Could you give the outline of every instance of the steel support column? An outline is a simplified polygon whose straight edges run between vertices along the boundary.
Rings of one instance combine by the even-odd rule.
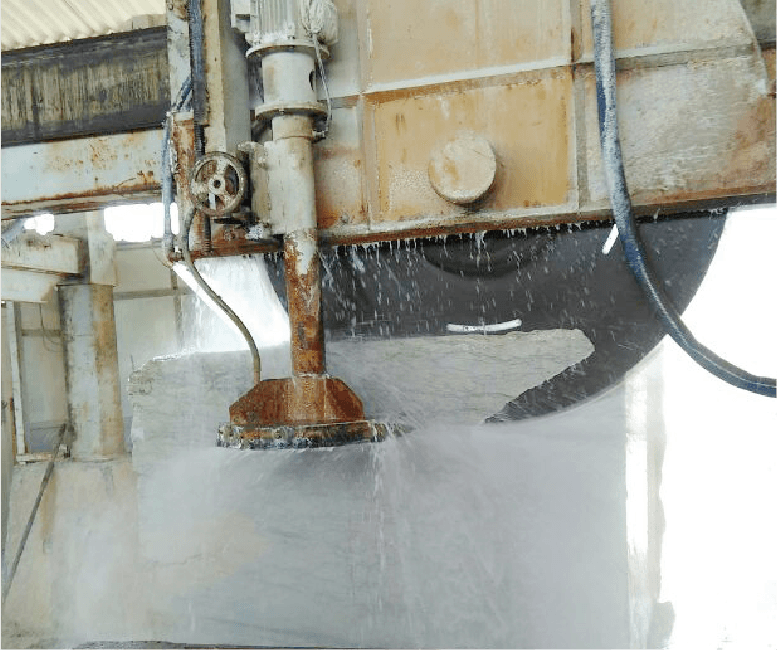
[[[115,273],[111,273],[114,249],[105,231],[101,213],[78,215],[87,221],[90,276],[88,283],[60,285],[59,290],[61,327],[65,359],[69,417],[73,428],[72,455],[77,460],[102,460],[116,457],[124,453],[124,431],[119,378],[117,342],[114,314],[114,292]]]
[[[284,263],[291,337],[292,370],[295,375],[310,374],[323,374],[325,370],[321,300],[320,263],[318,249],[313,164],[312,139],[313,135],[311,118],[306,116],[280,116],[273,119],[273,138],[272,147],[277,175],[285,186],[294,188],[294,192],[288,192],[279,199],[283,202],[283,210],[289,217],[286,223],[288,229],[284,236]]]

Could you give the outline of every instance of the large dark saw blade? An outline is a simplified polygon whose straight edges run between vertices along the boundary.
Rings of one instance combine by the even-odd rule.
[[[466,235],[365,247],[351,246],[322,250],[323,308],[327,338],[336,340],[351,337],[377,338],[455,335],[448,325],[493,325],[519,319],[523,330],[580,329],[596,348],[589,357],[536,387],[519,394],[491,419],[521,419],[558,411],[593,396],[617,382],[663,339],[663,330],[628,269],[618,241],[607,254],[602,249],[612,229],[611,221],[554,228]],[[685,309],[698,288],[715,253],[725,221],[725,214],[697,213],[643,221],[640,228],[651,263],[671,299],[681,311]],[[282,259],[268,262],[269,275],[284,301]]]

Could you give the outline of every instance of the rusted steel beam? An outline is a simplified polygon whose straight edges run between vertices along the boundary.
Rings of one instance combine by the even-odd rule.
[[[175,163],[173,174],[176,187],[176,202],[178,206],[180,220],[194,207],[194,200],[191,194],[189,179],[196,160],[196,140],[195,123],[193,117],[186,117],[182,118],[175,113],[172,118],[171,139]],[[198,218],[193,224],[190,245],[192,249],[196,249],[202,241],[202,220]]]
[[[308,229],[287,234],[284,238],[284,269],[291,337],[291,348],[292,370],[295,375],[325,372],[323,319],[321,309],[321,290],[320,265],[315,229]]]
[[[499,65],[461,72],[441,70],[420,80],[404,78],[384,60],[380,79],[367,67],[360,91],[338,78],[340,68],[333,66],[332,85],[341,95],[354,88],[353,102],[334,110],[332,137],[315,146],[317,221],[320,245],[372,242],[461,232],[541,226],[605,218],[609,215],[600,169],[592,80],[584,27],[568,59],[521,60],[508,70]],[[625,95],[622,139],[634,204],[638,212],[663,214],[729,206],[754,201],[774,201],[775,51],[773,45],[762,49],[767,78],[767,93],[756,97],[758,71],[742,40],[734,49],[714,46],[697,50],[646,47],[620,52],[619,87]],[[120,155],[115,162],[92,151],[92,139],[73,142],[39,145],[43,149],[5,148],[3,166],[3,216],[16,216],[36,210],[66,211],[92,209],[120,201],[158,200],[157,163],[159,144],[147,159],[154,167],[128,162]],[[472,209],[446,204],[427,182],[426,167],[430,150],[459,122],[484,133],[495,148],[499,165],[493,195]],[[211,255],[229,255],[274,249],[272,245],[248,242],[236,228],[227,237],[215,227]],[[194,149],[187,134],[178,150],[181,169],[190,167],[185,156]],[[192,241],[193,257],[200,256],[201,224],[195,223]],[[133,156],[145,146],[128,140],[125,147]],[[678,103],[691,109],[685,118],[672,109]],[[525,115],[524,123],[503,119],[505,115]],[[652,131],[642,128],[647,120],[656,127]]]
[[[119,133],[159,126],[170,103],[165,26],[30,48],[2,52],[2,146],[36,143],[58,139]]]
[[[524,210],[517,213],[497,212],[479,213],[475,212],[462,215],[459,219],[431,216],[396,224],[390,223],[367,226],[336,226],[318,231],[319,247],[354,245],[461,234],[469,234],[491,230],[514,230],[526,228],[546,228],[569,224],[612,220],[612,210],[604,208],[575,211],[565,206],[557,211]],[[758,193],[720,198],[680,201],[676,203],[654,203],[634,206],[634,213],[639,216],[651,216],[659,214],[663,216],[681,215],[685,217],[692,213],[760,204],[771,204],[777,201],[774,184],[767,188],[756,188]]]
[[[502,213],[471,213],[463,216],[458,220],[430,217],[400,224],[388,224],[384,227],[354,226],[337,226],[317,231],[318,247],[323,248],[346,245],[356,245],[458,234],[470,234],[490,230],[512,230],[526,228],[544,228],[570,224],[612,220],[611,210],[602,208],[588,211],[563,210],[551,213],[527,210],[518,214]],[[658,214],[662,216],[701,214],[708,210],[740,207],[745,205],[770,204],[777,202],[777,195],[773,185],[769,191],[751,195],[710,199],[682,201],[674,204],[658,203],[634,206],[637,216],[652,216]],[[211,252],[192,251],[192,259],[207,257],[224,257],[249,254],[277,253],[282,248],[278,240],[264,240],[257,242],[239,238],[227,243],[215,242]],[[183,260],[181,255],[170,258],[173,262]]]
[[[157,129],[116,135],[8,147],[3,149],[2,180],[2,202],[3,218],[23,215],[38,211],[71,212],[87,211],[111,204],[141,200],[159,200],[160,188],[159,171],[162,131]]]
[[[20,235],[3,251],[2,262],[3,269],[15,269],[60,275],[64,277],[71,275],[79,275],[83,272],[82,251],[82,244],[80,240],[71,237],[53,236],[44,236],[28,232]]]

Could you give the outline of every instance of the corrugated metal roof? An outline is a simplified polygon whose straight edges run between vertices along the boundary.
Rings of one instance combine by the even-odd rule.
[[[163,24],[165,19],[165,0],[1,0],[0,9],[2,50],[17,49],[43,44],[63,42],[74,39],[91,37],[121,31],[126,31]]]

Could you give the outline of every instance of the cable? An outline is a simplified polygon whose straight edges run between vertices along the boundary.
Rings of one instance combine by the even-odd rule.
[[[195,211],[191,209],[183,221],[183,226],[181,230],[181,246],[186,267],[203,290],[237,327],[246,340],[252,355],[254,370],[254,377],[255,383],[259,383],[261,375],[261,361],[258,349],[248,329],[237,315],[207,283],[192,262],[189,244],[190,231]],[[170,206],[172,202],[172,172],[169,157],[169,136],[171,115],[169,112],[165,124],[162,158],[163,166],[163,199],[165,214],[165,234],[163,238],[166,259],[172,247],[172,231],[168,232],[168,227],[171,223]],[[183,83],[174,106],[174,111],[179,111],[184,106],[194,87],[190,76]],[[197,4],[196,0],[193,5]]]
[[[609,0],[591,0],[591,13],[593,30],[597,104],[602,155],[614,217],[629,266],[640,287],[655,310],[666,331],[684,351],[701,366],[716,376],[739,388],[770,397],[777,397],[776,379],[751,374],[723,359],[697,341],[682,320],[680,315],[660,287],[646,263],[643,246],[639,237],[626,182],[617,124],[615,81],[615,63]]]
[[[327,108],[326,124],[323,131],[315,134],[318,139],[325,138],[329,131],[332,114],[332,104],[326,75],[320,51],[319,41],[329,45],[335,43],[338,38],[338,11],[332,0],[300,0],[299,8],[302,25],[305,30],[310,36],[314,47],[317,63],[325,93]]]
[[[332,106],[326,75],[320,53],[318,40],[318,36],[315,32],[312,36],[313,42],[325,94],[327,106],[327,114],[326,121],[323,133],[319,135],[323,138],[328,134],[331,124],[332,110]]]
[[[55,461],[60,447],[64,439],[64,435],[69,426],[66,422],[60,429],[55,445],[52,450],[51,458],[47,467],[25,529],[24,531],[8,577],[3,586],[2,597],[3,606],[8,595],[29,536],[42,499],[43,495],[53,473]]]
[[[187,77],[182,84],[181,88],[180,88],[174,104],[174,111],[181,111],[183,107],[186,103],[190,96],[192,88],[192,84],[191,77]]]
[[[170,142],[172,123],[172,113],[182,109],[191,95],[192,86],[191,77],[187,77],[180,88],[177,96],[172,105],[172,110],[167,113],[164,125],[161,159],[162,171],[162,180],[161,185],[164,213],[164,229],[162,243],[163,252],[166,266],[170,266],[168,260],[173,248],[173,240],[170,209],[173,198],[173,192],[172,188],[173,182],[172,161],[170,155]]]
[[[192,261],[189,244],[190,229],[195,212],[192,208],[185,217],[182,230],[182,250],[186,267],[203,290],[230,319],[237,327],[247,342],[252,355],[254,370],[254,380],[257,385],[261,377],[261,361],[258,349],[248,329],[237,315],[215,291],[210,287],[196,268]]]

